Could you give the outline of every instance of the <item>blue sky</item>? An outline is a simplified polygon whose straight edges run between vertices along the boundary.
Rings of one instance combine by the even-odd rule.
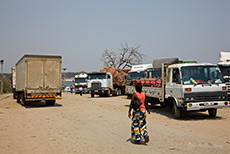
[[[122,44],[128,43],[129,46],[134,46],[141,45],[140,51],[146,55],[146,57],[143,63],[152,63],[153,59],[162,58],[178,57],[183,60],[195,60],[199,62],[206,62],[219,63],[219,51],[230,51],[230,0],[112,0],[19,0],[0,0],[0,58],[5,60],[4,68],[4,72],[10,72],[10,68],[16,64],[17,60],[25,54],[49,54],[62,55],[63,59],[63,67],[67,67],[67,71],[97,71],[103,67],[100,57],[105,49],[116,51],[120,48]]]

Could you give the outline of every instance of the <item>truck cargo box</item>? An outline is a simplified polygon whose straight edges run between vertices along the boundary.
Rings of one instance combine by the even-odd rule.
[[[34,92],[49,91],[54,91],[61,90],[61,56],[57,56],[37,55],[25,55],[17,62],[16,67],[17,72],[16,77],[16,90],[18,91],[29,90],[33,90]]]
[[[25,99],[25,101],[39,100],[46,100],[50,99],[55,100],[57,96],[61,96],[61,89],[62,85],[61,84],[62,74],[61,69],[62,71],[62,58],[61,56],[39,55],[24,55],[16,64],[16,91],[21,99]]]

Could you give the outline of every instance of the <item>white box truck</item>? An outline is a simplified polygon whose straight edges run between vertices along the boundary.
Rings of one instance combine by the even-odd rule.
[[[60,56],[42,55],[24,55],[16,64],[16,87],[15,91],[17,96],[17,102],[22,104],[23,105],[29,105],[33,102],[38,101],[45,101],[46,105],[54,105],[56,100],[62,98],[61,86],[62,72],[61,73],[62,67],[62,57]]]

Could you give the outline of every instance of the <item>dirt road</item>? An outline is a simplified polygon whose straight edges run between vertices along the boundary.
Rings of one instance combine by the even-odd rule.
[[[141,153],[139,152],[148,153],[221,153],[225,154],[230,152],[230,108],[219,109],[215,119],[209,118],[207,112],[197,113],[189,113],[183,114],[183,118],[179,120],[172,119],[172,113],[157,106],[151,108],[151,113],[147,118],[147,124],[150,137],[150,142],[147,144],[134,144],[130,142],[130,120],[127,116],[128,107],[130,100],[124,96],[114,97],[92,98],[88,95],[79,96],[74,94],[64,93],[62,100],[58,101],[56,105],[51,107],[47,107],[42,103],[38,103],[34,104],[30,107],[24,107],[16,103],[11,94],[1,96],[0,101],[0,154],[37,154],[46,153],[50,154],[79,153]]]

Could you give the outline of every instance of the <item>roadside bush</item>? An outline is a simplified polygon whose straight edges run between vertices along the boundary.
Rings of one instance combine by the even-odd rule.
[[[3,93],[7,93],[12,92],[11,81],[12,80],[7,79],[3,79]],[[2,83],[0,79],[0,93],[1,91],[1,86],[2,88],[1,83]]]

